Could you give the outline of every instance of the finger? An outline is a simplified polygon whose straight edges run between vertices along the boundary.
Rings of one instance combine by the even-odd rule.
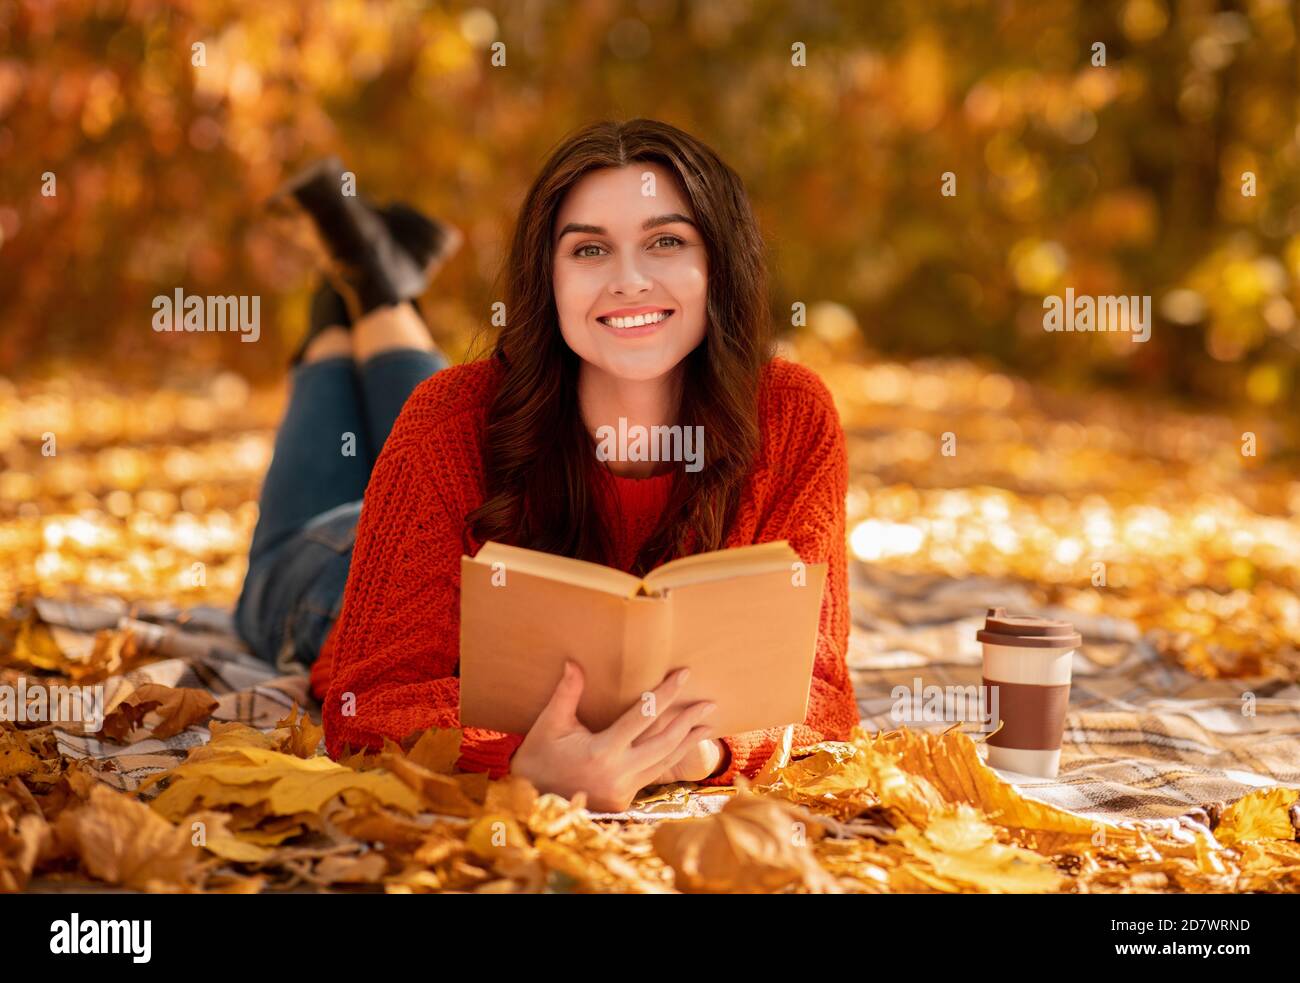
[[[710,729],[709,725],[702,724],[694,727],[689,731],[680,743],[666,758],[647,769],[636,779],[642,787],[653,784],[661,784],[676,780],[671,773],[698,743],[706,739]]]
[[[633,746],[650,738],[660,733],[673,722],[684,707],[676,705],[664,712],[660,712],[652,717],[653,723],[634,740]]]
[[[684,668],[667,675],[663,681],[649,694],[650,700],[644,699],[630,707],[602,733],[614,746],[625,747],[655,724],[660,716],[664,715],[679,695],[689,676],[689,670]],[[648,713],[647,707],[654,711]]]
[[[654,717],[654,723],[632,742],[632,748],[638,748],[643,746],[652,739],[662,734],[675,722],[679,719],[681,714],[693,708],[698,708],[706,701],[699,701],[689,704],[676,704]]]
[[[534,726],[541,725],[545,728],[569,730],[577,723],[576,713],[584,687],[584,678],[581,668],[575,663],[566,660],[564,671],[547,704],[539,715]]]
[[[677,713],[684,708],[680,702],[680,695],[673,700],[672,706],[657,706],[658,712],[651,717],[653,723],[640,734],[633,742],[633,746],[663,732],[676,718]]]
[[[657,714],[654,718],[654,723],[648,728],[633,742],[633,746],[650,738],[662,732],[676,717],[677,713],[681,712],[679,707],[669,712]]]
[[[687,737],[675,752],[668,757],[662,764],[662,774],[671,774],[694,749],[706,741],[706,735],[709,729],[709,725],[699,725],[691,730]]]
[[[639,743],[631,749],[631,759],[632,767],[639,770],[656,766],[676,751],[692,728],[700,724],[717,706],[708,700],[682,709],[673,721],[660,733]]]

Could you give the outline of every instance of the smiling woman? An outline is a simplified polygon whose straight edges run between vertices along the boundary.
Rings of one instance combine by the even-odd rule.
[[[678,556],[786,539],[805,563],[828,566],[806,719],[792,731],[797,746],[847,736],[858,716],[845,661],[848,629],[844,515],[847,468],[843,434],[829,393],[814,373],[771,356],[762,240],[740,178],[700,141],[665,123],[637,120],[592,125],[567,139],[547,161],[524,199],[508,259],[505,324],[490,358],[442,370],[398,393],[409,396],[390,433],[375,434],[377,456],[357,522],[357,503],[342,503],[310,525],[304,537],[351,562],[344,590],[337,585],[337,563],[307,612],[310,632],[283,631],[294,656],[312,664],[312,688],[322,699],[326,745],[332,757],[431,727],[459,727],[459,560],[491,541],[597,562],[640,575]],[[593,809],[621,810],[646,785],[682,780],[724,784],[755,773],[784,736],[780,731],[717,735],[707,724],[713,701],[680,704],[684,674],[671,672],[654,692],[655,716],[642,716],[639,704],[603,732],[590,732],[576,717],[584,679],[574,666],[558,679],[550,703],[525,735],[464,728],[458,761],[462,768],[523,775],[541,790],[571,796],[583,791]],[[610,427],[619,433],[692,434],[691,455],[602,454]],[[364,313],[352,331],[392,338],[411,314],[384,306]],[[318,659],[310,641],[327,635]]]

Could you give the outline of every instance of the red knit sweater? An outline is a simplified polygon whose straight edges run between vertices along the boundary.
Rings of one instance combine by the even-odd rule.
[[[484,500],[483,450],[485,417],[503,370],[494,360],[482,360],[442,370],[414,390],[383,448],[367,488],[341,614],[311,672],[312,690],[322,701],[327,752],[336,759],[346,748],[377,747],[429,727],[458,727],[459,585],[464,517]],[[846,451],[844,437],[830,393],[813,371],[778,358],[764,366],[759,398],[760,452],[743,488],[739,511],[725,543],[728,547],[786,539],[806,563],[828,562],[808,713],[794,733],[795,746],[846,738],[859,718],[845,659],[849,624],[845,538]],[[667,502],[672,473],[645,479],[612,477],[601,506],[620,568],[628,570]],[[465,727],[459,766],[501,777],[523,736]],[[733,784],[738,773],[753,777],[773,750],[783,727],[722,737],[730,753],[726,770],[702,784]]]

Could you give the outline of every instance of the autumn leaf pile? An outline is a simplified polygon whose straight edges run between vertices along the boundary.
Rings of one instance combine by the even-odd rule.
[[[1190,821],[1175,828],[1135,829],[1086,819],[1023,797],[981,762],[973,739],[955,730],[940,734],[901,730],[822,744],[794,755],[778,750],[752,783],[731,791],[721,811],[699,818],[645,822],[597,821],[575,800],[539,793],[524,779],[455,772],[460,733],[436,729],[335,762],[321,752],[321,729],[296,710],[267,733],[236,723],[209,722],[211,738],[175,767],[150,778],[138,796],[110,789],[87,761],[60,757],[53,729],[0,724],[0,891],[88,882],[145,891],[252,892],[295,889],[493,892],[1224,892],[1300,890],[1300,790],[1277,788],[1252,792],[1214,816],[1213,829]],[[128,732],[200,723],[208,712],[198,692],[151,686],[132,693],[108,718]],[[689,787],[677,786],[653,794],[683,797]]]

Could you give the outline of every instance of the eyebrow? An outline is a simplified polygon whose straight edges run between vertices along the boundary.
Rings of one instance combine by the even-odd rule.
[[[695,222],[688,217],[679,213],[668,213],[647,219],[642,225],[642,230],[649,230],[656,227],[676,222],[680,222],[696,227]],[[576,232],[588,234],[603,235],[607,234],[607,230],[603,227],[587,224],[570,222],[565,225],[556,237],[557,242],[566,235]]]

